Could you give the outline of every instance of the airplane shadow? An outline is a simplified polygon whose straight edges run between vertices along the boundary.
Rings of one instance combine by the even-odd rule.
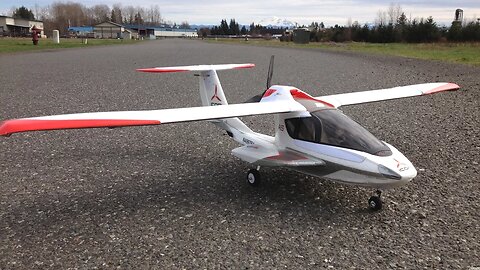
[[[35,197],[33,201],[21,201],[3,212],[1,224],[3,228],[7,227],[21,235],[29,235],[47,231],[53,226],[72,226],[70,224],[78,224],[78,220],[87,218],[93,222],[109,222],[109,218],[113,213],[127,217],[144,213],[149,219],[168,216],[171,220],[190,215],[200,219],[207,217],[223,217],[233,224],[256,222],[272,219],[277,221],[294,223],[298,226],[328,226],[341,223],[347,220],[359,220],[353,223],[360,225],[378,214],[367,210],[366,203],[369,193],[363,189],[341,185],[280,168],[261,168],[262,182],[259,187],[251,187],[246,182],[246,172],[249,166],[232,158],[225,158],[212,155],[207,159],[195,156],[176,158],[180,156],[167,149],[168,155],[161,156],[145,155],[144,151],[130,151],[130,159],[141,158],[143,163],[168,164],[151,169],[148,174],[125,172],[108,179],[98,179],[95,169],[89,174],[84,176],[90,191],[70,187],[69,191],[57,194],[53,197],[46,194]],[[71,158],[73,163],[80,157],[98,155],[95,150],[83,149],[74,154],[60,158]],[[205,164],[215,164],[204,168]],[[104,184],[114,182],[114,186]]]

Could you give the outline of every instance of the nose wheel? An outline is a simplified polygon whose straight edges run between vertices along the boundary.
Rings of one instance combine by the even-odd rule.
[[[374,211],[378,211],[378,210],[382,209],[381,191],[379,190],[377,190],[375,195],[371,197],[370,198],[368,201],[369,208]]]
[[[261,178],[260,175],[259,170],[259,166],[258,169],[250,169],[247,174],[247,183],[251,186],[258,186],[260,183]]]

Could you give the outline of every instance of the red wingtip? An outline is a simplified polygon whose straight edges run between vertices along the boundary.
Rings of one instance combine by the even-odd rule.
[[[432,94],[444,91],[458,90],[460,87],[460,86],[454,83],[448,83],[444,85],[443,85],[427,91],[423,93],[424,95],[428,94]]]
[[[128,120],[106,119],[64,120],[47,120],[25,119],[14,119],[12,120],[3,121],[0,125],[0,136],[9,136],[14,133],[30,131],[56,130],[65,129],[95,128],[104,127],[138,126],[147,125],[157,125],[162,123],[156,120]]]
[[[2,121],[0,124],[0,136],[2,136],[9,137],[13,132],[12,133],[11,121]]]
[[[236,69],[251,68],[255,67],[255,64],[250,63],[248,64],[247,64],[233,68]]]

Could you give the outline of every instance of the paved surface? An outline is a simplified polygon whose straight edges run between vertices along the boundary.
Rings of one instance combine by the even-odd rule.
[[[0,140],[0,269],[65,268],[211,268],[261,269],[270,268],[294,268],[382,269],[391,268],[466,269],[480,265],[480,196],[479,192],[480,130],[480,68],[404,59],[318,51],[214,44],[184,40],[161,40],[134,45],[20,54],[0,56],[0,115],[2,119],[53,114],[96,111],[170,108],[200,105],[196,78],[189,74],[146,74],[134,72],[135,68],[189,64],[232,63],[254,62],[258,66],[252,70],[222,71],[219,75],[230,103],[239,103],[260,92],[265,84],[269,55],[276,54],[274,83],[294,85],[314,95],[337,93],[437,81],[451,81],[462,85],[462,91],[344,108],[346,112],[380,138],[393,144],[416,165],[420,175],[408,186],[385,192],[385,209],[377,213],[368,212],[366,202],[373,190],[340,185],[281,169],[263,169],[263,185],[255,189],[246,185],[244,178],[249,166],[229,155],[235,143],[213,126],[203,122],[147,127],[59,131],[18,134]],[[243,119],[257,131],[274,133],[269,116]]]

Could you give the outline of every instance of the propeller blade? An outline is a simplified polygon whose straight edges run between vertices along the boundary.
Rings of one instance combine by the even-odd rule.
[[[270,61],[268,73],[267,78],[267,87],[265,91],[258,95],[256,95],[245,101],[244,103],[253,103],[260,102],[260,101],[265,93],[270,87],[271,86],[271,82],[273,75],[274,57],[274,55],[272,55]]]
[[[273,76],[274,58],[274,55],[272,55],[270,61],[268,73],[267,82],[267,89],[269,89],[271,85],[271,81]]]

